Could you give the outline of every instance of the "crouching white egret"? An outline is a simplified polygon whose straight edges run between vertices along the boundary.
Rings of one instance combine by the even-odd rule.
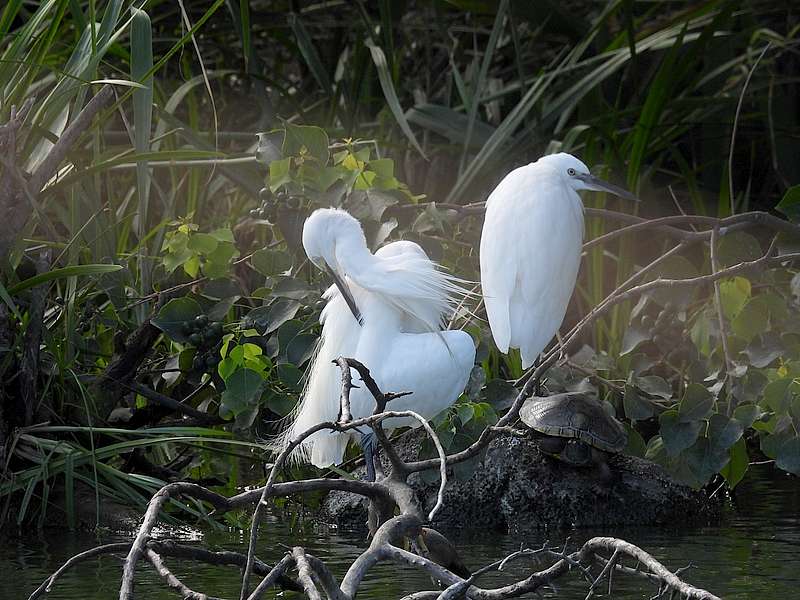
[[[532,364],[557,332],[564,318],[579,270],[584,228],[583,207],[578,190],[605,191],[627,199],[638,200],[630,192],[594,177],[583,162],[569,154],[559,153],[542,157],[535,162],[511,171],[488,196],[480,247],[481,284],[491,332],[499,350],[506,354],[510,348],[520,348],[523,369]]]
[[[310,261],[333,277],[334,283],[324,294],[327,304],[319,318],[323,326],[319,349],[312,364],[302,398],[281,438],[281,445],[319,422],[335,421],[340,411],[341,379],[338,367],[331,362],[339,356],[352,357],[365,364],[383,392],[413,392],[390,402],[389,410],[412,410],[429,420],[451,405],[465,388],[475,357],[475,347],[470,335],[462,331],[441,331],[445,316],[464,293],[456,279],[440,270],[416,243],[404,241],[390,243],[373,254],[369,251],[360,223],[345,211],[334,209],[318,209],[306,220],[303,230],[303,244]],[[320,431],[306,439],[294,454],[296,460],[309,462],[321,468],[342,462],[348,439],[356,436],[367,454],[368,477],[374,478],[371,460],[374,437],[367,431],[346,433]],[[364,385],[350,391],[351,410],[354,420],[373,414],[376,403]],[[415,419],[397,418],[382,422],[385,428],[420,425]]]

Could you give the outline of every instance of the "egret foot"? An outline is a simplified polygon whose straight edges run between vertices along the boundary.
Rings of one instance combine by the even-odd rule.
[[[375,433],[371,430],[367,433],[362,433],[359,443],[365,458],[365,464],[367,477],[367,481],[374,482],[376,479],[375,460],[377,439]]]

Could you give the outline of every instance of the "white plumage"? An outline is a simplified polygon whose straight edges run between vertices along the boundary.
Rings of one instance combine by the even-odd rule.
[[[629,192],[593,177],[584,163],[569,154],[560,153],[543,157],[537,161],[510,172],[488,197],[480,248],[481,281],[485,304],[492,335],[499,350],[506,354],[510,348],[520,348],[523,369],[529,367],[552,339],[563,321],[579,270],[584,228],[583,207],[578,191],[584,189],[606,191],[635,200]]]
[[[360,224],[346,212],[334,209],[319,209],[304,223],[303,242],[308,257],[323,270],[330,270],[336,281],[323,295],[327,302],[320,319],[323,327],[319,348],[310,369],[307,385],[290,424],[280,438],[280,446],[317,423],[336,420],[340,407],[341,379],[339,369],[331,361],[339,356],[356,358],[367,366],[382,392],[413,391],[412,395],[393,400],[388,407],[393,410],[413,410],[429,420],[453,403],[463,390],[474,362],[475,350],[471,337],[463,331],[441,331],[444,319],[463,293],[457,279],[439,270],[418,245],[407,241],[393,242],[373,254],[369,252]],[[321,467],[341,463],[350,435],[322,430],[308,438],[293,456]],[[351,391],[351,411],[355,419],[371,415],[376,403],[365,387]],[[406,418],[383,423],[385,427],[418,426],[418,422]],[[360,326],[338,285],[342,287],[364,322]]]

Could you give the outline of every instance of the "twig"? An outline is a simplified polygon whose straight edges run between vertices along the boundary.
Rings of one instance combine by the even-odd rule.
[[[221,599],[196,592],[187,586],[170,571],[163,561],[159,554],[148,548],[145,552],[145,556],[154,568],[158,574],[165,582],[169,588],[173,589],[180,594],[183,600],[221,600]]]
[[[602,579],[607,575],[608,575],[610,582],[611,575],[620,555],[621,550],[619,548],[615,548],[610,560],[606,563],[603,569],[596,579],[592,583],[584,600],[589,600],[594,594],[594,590]]]
[[[321,597],[317,589],[312,576],[312,571],[308,562],[304,549],[301,547],[294,547],[291,552],[298,572],[298,578],[304,588],[306,596],[311,600],[321,600]]]
[[[725,382],[732,382],[733,372],[733,361],[729,350],[727,329],[722,306],[720,284],[719,280],[715,280],[713,284],[714,290],[714,301],[717,314],[725,365]],[[717,248],[719,233],[719,227],[713,227],[710,243],[710,253],[711,271],[712,275],[719,271],[719,266],[717,254]],[[729,385],[728,390],[728,408],[727,413],[729,417],[732,413],[732,409],[734,398]]]
[[[602,537],[596,537],[589,540],[584,544],[579,553],[582,562],[588,559],[599,550],[603,550],[623,553],[645,565],[650,572],[658,577],[668,586],[689,600],[719,600],[718,597],[705,590],[699,589],[684,582],[647,552],[636,546],[618,538]]]
[[[123,384],[128,388],[155,403],[159,405],[196,419],[203,422],[207,425],[223,424],[225,421],[217,416],[200,411],[187,404],[181,402],[158,392],[144,385],[134,381],[128,384]]]
[[[60,567],[40,584],[40,586],[29,595],[28,600],[34,600],[51,591],[53,585],[60,576],[77,564],[98,556],[129,550],[131,544],[127,542],[118,542],[95,547],[77,554],[70,558]]]
[[[748,73],[739,96],[736,109],[732,128],[730,148],[729,147],[728,168],[730,210],[731,214],[735,214],[735,201],[733,179],[733,161],[736,133],[737,133],[739,118],[745,95],[751,79],[758,65],[773,43],[769,41],[762,50]]]
[[[279,580],[294,563],[294,559],[291,555],[287,554],[273,568],[256,587],[247,600],[259,600],[263,594]]]

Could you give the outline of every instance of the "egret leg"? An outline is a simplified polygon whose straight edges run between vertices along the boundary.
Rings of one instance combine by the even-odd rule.
[[[375,434],[371,429],[368,432],[362,433],[359,443],[365,458],[367,481],[374,482],[376,479],[375,460],[377,439]]]

